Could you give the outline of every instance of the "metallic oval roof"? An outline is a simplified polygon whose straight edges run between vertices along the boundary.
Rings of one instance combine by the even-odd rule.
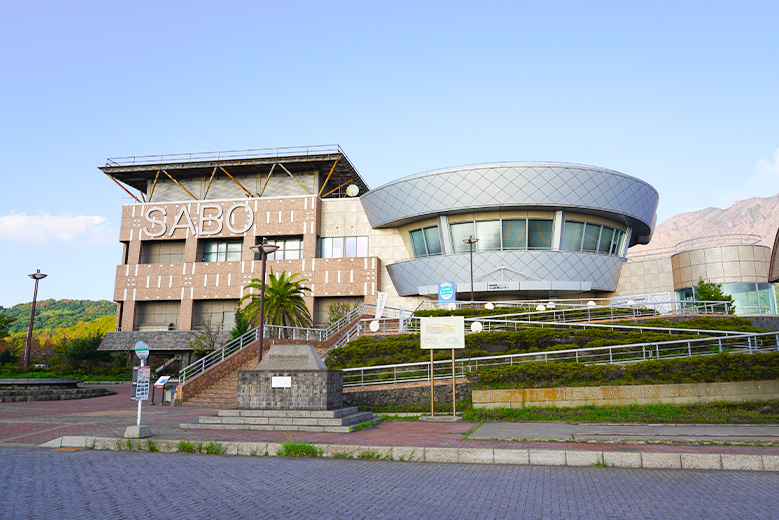
[[[360,198],[371,225],[375,228],[399,226],[434,216],[493,210],[522,210],[533,209],[566,210],[600,215],[633,227],[635,231],[632,242],[645,243],[651,235],[654,224],[659,195],[651,185],[639,179],[609,169],[576,164],[546,162],[542,163],[503,163],[463,166],[418,174],[396,180],[369,191]]]

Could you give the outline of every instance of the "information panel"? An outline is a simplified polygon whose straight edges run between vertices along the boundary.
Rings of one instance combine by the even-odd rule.
[[[150,378],[150,366],[142,366],[138,367],[135,394],[135,400],[148,400],[149,396]]]
[[[421,345],[421,349],[461,349],[465,348],[465,344],[464,337],[465,333],[464,322],[464,317],[460,316],[456,317],[429,317],[420,319]]]

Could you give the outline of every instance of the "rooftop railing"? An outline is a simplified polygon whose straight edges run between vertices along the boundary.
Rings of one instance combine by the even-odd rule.
[[[106,159],[106,167],[111,167],[145,165],[180,163],[267,158],[278,157],[301,156],[332,154],[336,153],[345,155],[339,145],[320,145],[297,147],[287,147],[256,149],[174,154],[138,156],[110,158]]]
[[[762,237],[755,234],[724,234],[720,235],[697,237],[679,242],[671,247],[634,250],[634,252],[628,251],[627,261],[630,262],[648,260],[669,257],[678,253],[708,247],[734,245],[754,245],[762,243]]]

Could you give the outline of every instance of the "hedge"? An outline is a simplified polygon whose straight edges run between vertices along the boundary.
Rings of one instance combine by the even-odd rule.
[[[589,386],[689,383],[739,381],[779,379],[779,352],[750,354],[721,354],[669,360],[653,360],[623,365],[587,365],[566,362],[530,363],[485,369],[469,375],[469,379],[475,389],[498,388],[540,388],[564,386]]]

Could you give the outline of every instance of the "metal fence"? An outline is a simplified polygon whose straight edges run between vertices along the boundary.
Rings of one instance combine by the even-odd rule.
[[[484,369],[530,362],[544,362],[557,361],[590,364],[624,364],[656,359],[669,359],[729,353],[752,353],[779,350],[779,332],[763,333],[741,333],[737,335],[721,337],[632,344],[589,348],[549,351],[459,359],[455,359],[455,377],[464,377],[469,373]],[[425,362],[342,369],[344,376],[344,387],[361,387],[430,381],[430,362]],[[452,378],[452,359],[434,361],[434,379]]]
[[[420,310],[495,309],[506,309],[508,315],[515,307],[519,312],[577,310],[590,310],[594,313],[607,308],[621,309],[628,316],[630,308],[640,313],[633,316],[654,314],[728,314],[730,310],[729,302],[717,301],[673,300],[657,302],[638,301],[634,302],[630,301],[617,303],[612,302],[610,298],[585,300],[581,299],[554,300],[514,301],[482,301],[470,302],[460,301],[445,303],[440,303],[434,300],[426,300],[419,304],[415,312]]]
[[[367,314],[371,309],[375,314],[375,305],[363,303],[325,329],[291,327],[271,325],[264,325],[263,337],[269,339],[300,340],[305,341],[320,342],[325,340],[358,317]],[[183,368],[179,374],[179,379],[182,383],[203,372],[213,365],[223,360],[235,352],[241,350],[247,345],[259,339],[259,330],[256,326],[241,336],[226,343],[221,347]],[[386,306],[382,315],[402,317],[411,315],[410,311]]]
[[[270,148],[262,149],[234,150],[225,151],[139,156],[109,158],[105,161],[107,167],[179,163],[249,159],[279,157],[300,156],[331,154],[343,154],[343,150],[337,145],[316,145],[312,146]]]

